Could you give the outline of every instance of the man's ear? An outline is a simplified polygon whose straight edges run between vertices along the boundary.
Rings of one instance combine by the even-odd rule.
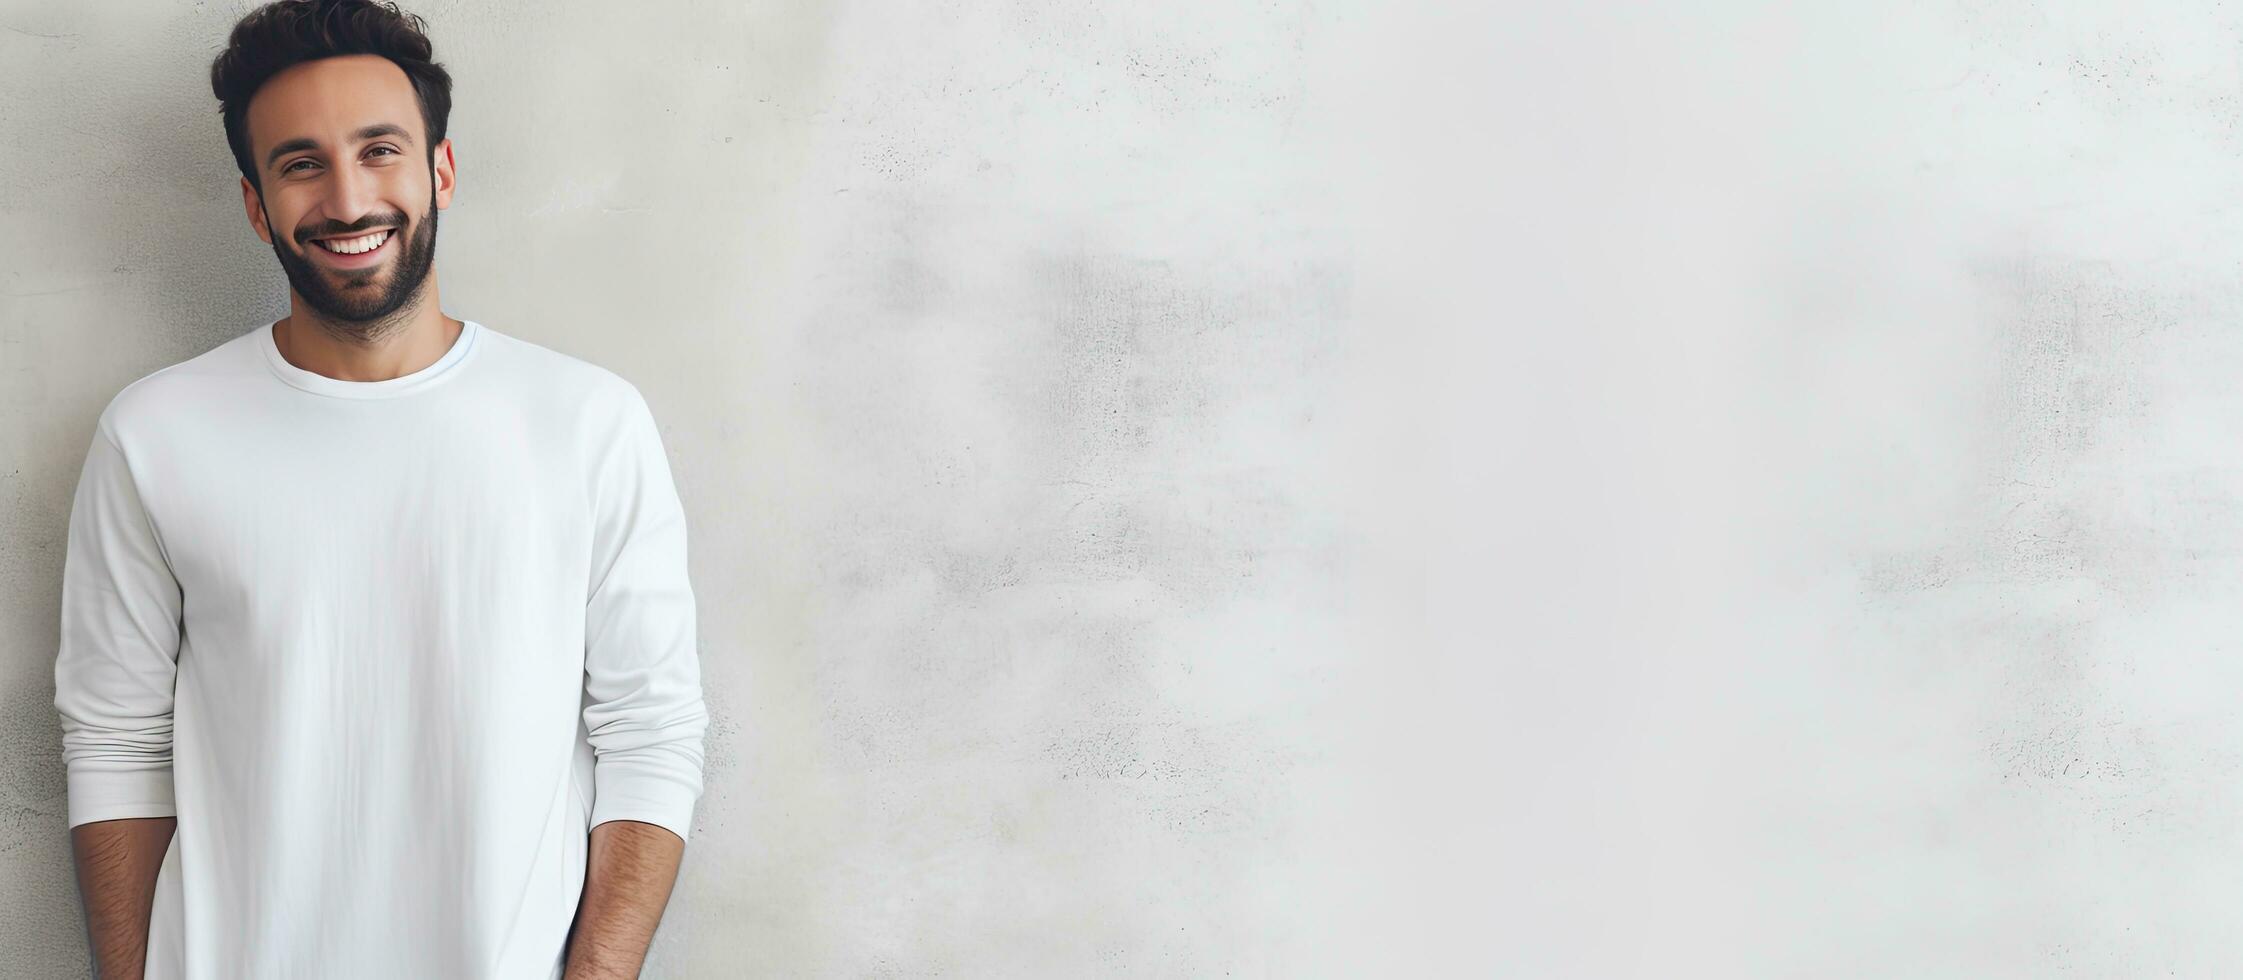
[[[251,226],[266,244],[272,244],[271,230],[267,227],[259,193],[247,178],[243,176],[240,180],[243,196],[243,201]]]
[[[434,183],[436,204],[440,210],[450,206],[456,179],[452,140],[448,136],[434,148],[431,164]]]

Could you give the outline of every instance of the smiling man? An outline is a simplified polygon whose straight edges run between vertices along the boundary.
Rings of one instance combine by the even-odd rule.
[[[211,69],[251,228],[271,246],[291,287],[289,314],[126,385],[100,414],[68,524],[56,686],[71,827],[96,977],[166,980],[357,977],[528,980],[634,978],[669,898],[702,787],[704,712],[683,512],[656,423],[639,389],[615,373],[441,310],[434,264],[438,217],[455,190],[449,80],[415,17],[367,0],[282,0],[244,16]]]

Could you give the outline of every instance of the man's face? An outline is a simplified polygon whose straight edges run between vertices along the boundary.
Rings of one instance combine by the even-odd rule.
[[[376,55],[349,55],[292,65],[260,88],[247,109],[247,135],[263,191],[241,181],[252,227],[271,245],[299,298],[337,323],[374,325],[416,300],[432,267],[439,209],[449,206],[453,183],[450,140],[440,143],[431,167],[419,105],[409,79],[394,63]],[[376,234],[380,246],[358,254],[340,254],[321,242],[359,249],[367,234]]]

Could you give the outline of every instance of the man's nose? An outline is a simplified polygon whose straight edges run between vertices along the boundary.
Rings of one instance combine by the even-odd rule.
[[[378,186],[372,176],[355,167],[344,166],[336,169],[330,182],[327,208],[330,218],[340,224],[351,224],[363,219],[378,205]]]

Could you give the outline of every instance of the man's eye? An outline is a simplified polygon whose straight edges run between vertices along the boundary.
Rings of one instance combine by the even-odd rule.
[[[281,171],[285,174],[295,171],[302,164],[313,163],[309,158],[296,160]],[[401,152],[387,145],[373,147],[369,152],[384,151],[395,156]]]

